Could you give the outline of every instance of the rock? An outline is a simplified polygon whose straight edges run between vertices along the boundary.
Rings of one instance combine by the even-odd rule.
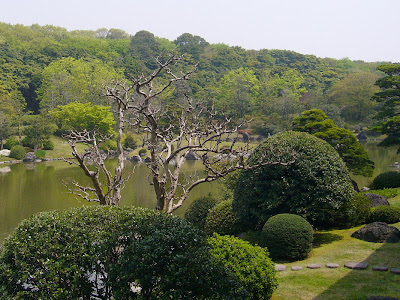
[[[151,158],[150,157],[146,157],[144,160],[145,163],[151,163]]]
[[[368,138],[367,134],[363,131],[361,132],[356,136],[359,141],[364,141],[368,139]]]
[[[246,142],[250,141],[250,134],[246,132],[243,132],[242,135],[243,141]]]
[[[328,268],[338,268],[341,266],[339,264],[335,263],[327,263],[325,266]]]
[[[398,275],[400,275],[400,268],[394,268],[389,271],[392,273]]]
[[[367,193],[363,195],[370,199],[371,203],[370,202],[370,207],[374,207],[384,205],[390,205],[390,204],[386,198],[380,195],[371,193]]]
[[[351,269],[362,270],[366,270],[364,269],[368,268],[368,263],[364,262],[347,262],[343,265],[346,267]]]
[[[139,155],[135,155],[129,158],[128,159],[133,162],[140,162],[141,164],[142,160],[142,159]]]
[[[37,158],[35,154],[33,153],[35,152],[28,152],[27,154],[26,152],[25,158],[24,156],[23,162],[35,162],[35,161]]]
[[[7,149],[2,149],[4,150],[0,150],[0,156],[4,156],[8,157],[9,156],[11,151]]]
[[[294,271],[298,271],[303,270],[303,267],[299,266],[295,266],[291,267],[291,270]]]
[[[0,168],[0,173],[7,173],[11,171],[11,168],[8,166]]]
[[[186,157],[185,155],[186,160],[199,160],[199,159],[198,155],[194,152],[193,151],[189,151],[186,155]]]
[[[390,167],[395,168],[400,168],[400,164],[397,162],[393,163]]]
[[[317,269],[321,268],[321,265],[319,264],[311,264],[306,266],[308,267],[306,268],[313,269]]]
[[[275,266],[275,270],[278,271],[285,271],[287,269],[285,265],[277,264]]]
[[[371,189],[367,187],[364,187],[359,190],[362,192],[368,191]]]
[[[390,226],[385,223],[381,222],[374,222],[363,227],[352,234],[351,236],[358,239],[370,242],[381,243],[395,243],[400,241],[400,231],[396,227]]]
[[[374,271],[388,271],[388,267],[384,266],[373,266],[372,269]]]

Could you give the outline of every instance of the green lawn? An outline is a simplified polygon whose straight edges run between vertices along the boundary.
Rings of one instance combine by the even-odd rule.
[[[315,236],[314,249],[306,260],[289,263],[277,262],[286,264],[288,270],[277,273],[279,285],[273,296],[273,300],[284,299],[315,299],[319,300],[332,299],[365,299],[370,296],[376,295],[396,297],[400,297],[400,275],[396,275],[389,272],[382,272],[372,271],[372,265],[384,265],[390,268],[400,268],[400,243],[390,244],[365,242],[351,237],[351,234],[362,226],[344,230],[319,231]],[[353,270],[344,268],[343,264],[348,261],[364,261],[370,264],[367,270]],[[329,262],[341,264],[339,269],[330,269],[323,267]],[[400,207],[400,195],[390,200],[391,205]],[[322,269],[307,269],[306,266],[312,263],[322,264]],[[304,269],[300,271],[291,271],[290,266],[301,265]],[[400,229],[400,223],[392,225]]]

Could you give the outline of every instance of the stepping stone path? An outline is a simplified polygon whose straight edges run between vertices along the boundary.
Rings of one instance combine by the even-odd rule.
[[[367,268],[368,268],[368,263],[364,262],[347,262],[343,265],[346,267],[351,269],[364,270]]]
[[[285,271],[287,269],[285,265],[277,264],[275,266],[275,270],[278,271]]]
[[[398,275],[400,275],[400,268],[394,268],[389,271],[392,273]]]
[[[321,268],[321,265],[319,264],[311,264],[306,266],[308,267],[306,268],[313,269],[317,269]]]
[[[327,263],[325,266],[328,268],[338,268],[341,266],[339,264],[335,263]]]
[[[291,270],[294,271],[298,271],[303,270],[303,267],[299,266],[295,266],[291,267]]]
[[[388,267],[384,266],[373,266],[372,269],[374,271],[388,271]]]

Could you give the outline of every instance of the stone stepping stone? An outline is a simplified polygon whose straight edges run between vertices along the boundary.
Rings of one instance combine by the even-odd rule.
[[[291,267],[291,270],[294,271],[298,271],[303,270],[303,267],[299,266],[295,266]]]
[[[372,269],[374,271],[388,271],[388,267],[384,266],[373,266]]]
[[[321,265],[319,264],[311,264],[306,266],[308,267],[306,268],[313,269],[317,269],[321,268]]]
[[[389,271],[392,273],[398,275],[400,275],[400,268],[394,268]]]
[[[287,268],[285,265],[277,264],[275,266],[275,270],[278,271],[285,271]]]
[[[341,266],[339,264],[335,263],[327,263],[325,266],[328,268],[338,268]]]
[[[364,269],[368,268],[368,263],[364,262],[347,262],[343,265],[346,267],[351,269],[362,270],[366,270]]]

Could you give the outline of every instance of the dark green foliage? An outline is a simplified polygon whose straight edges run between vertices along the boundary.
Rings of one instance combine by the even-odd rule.
[[[305,219],[297,215],[289,214],[279,214],[268,219],[263,228],[266,235],[267,248],[269,249],[272,258],[277,258],[295,260],[305,258],[312,249],[313,233],[313,228]]]
[[[390,171],[379,174],[373,181],[372,184],[372,188],[374,189],[378,189],[393,188],[400,187],[400,173],[396,171]]]
[[[147,149],[143,148],[142,148],[138,151],[139,155],[143,156],[144,155],[147,153]]]
[[[372,208],[368,219],[369,223],[376,222],[384,222],[390,224],[400,222],[400,208],[386,205],[381,205],[383,206],[379,206]]]
[[[301,132],[283,132],[270,137],[257,147],[248,160],[250,165],[256,165],[262,163],[273,163],[256,169],[243,171],[239,177],[235,191],[233,206],[239,217],[239,223],[243,231],[261,229],[268,218],[279,213],[291,213],[301,215],[317,228],[327,228],[340,225],[337,221],[343,218],[344,208],[348,206],[352,199],[353,190],[348,171],[338,154],[329,144],[311,135]],[[276,164],[278,161],[285,164]]]
[[[12,137],[10,139],[9,137],[4,145],[4,148],[7,149],[11,150],[12,147],[18,145],[19,145],[19,141],[16,138]]]
[[[236,280],[212,260],[209,251],[209,247],[203,234],[179,218],[152,210],[127,207],[93,206],[94,207],[77,208],[65,211],[40,213],[22,222],[10,237],[5,241],[0,253],[0,292],[5,299],[134,299],[180,299],[217,298],[229,297],[231,291],[237,290]],[[131,292],[130,283],[141,289],[140,293]]]
[[[49,139],[42,142],[44,143],[42,145],[44,150],[53,150],[54,148],[54,143]]]
[[[339,220],[340,225],[346,227],[352,227],[357,225],[364,224],[367,220],[370,213],[371,207],[370,209],[371,200],[363,195],[362,193],[355,193],[351,202],[349,202],[347,206],[343,208],[344,212],[342,215],[342,219]]]
[[[266,236],[265,232],[264,232],[260,230],[258,231],[248,231],[244,233],[241,233],[239,236],[241,239],[246,241],[253,245],[257,245],[261,247],[267,247],[267,243]]]
[[[12,158],[17,159],[19,160],[24,158],[26,153],[26,151],[24,147],[19,145],[15,145],[17,146],[13,146],[10,150],[10,154],[9,157]]]
[[[134,150],[137,148],[137,142],[134,138],[132,134],[127,134],[125,137],[123,144],[124,149],[129,149],[127,148]]]
[[[241,285],[241,290],[237,291],[242,293],[247,292],[250,296],[241,299],[270,299],[273,292],[277,287],[276,273],[273,262],[269,258],[267,250],[257,246],[252,246],[247,242],[231,236],[222,236],[216,234],[207,240],[211,247],[211,253],[218,263],[222,265],[231,272]]]
[[[184,218],[186,220],[199,228],[204,229],[204,228],[206,221],[207,216],[209,212],[219,201],[216,199],[210,194],[209,195],[202,197],[194,199],[192,203],[190,205],[185,212]]]
[[[113,150],[111,151],[117,150],[117,145],[116,141],[109,139],[108,139],[102,143],[101,144],[99,147],[100,150],[106,151]]]
[[[25,147],[31,148],[31,150],[34,146],[34,145],[32,141],[29,137],[24,137],[22,140],[22,145]]]
[[[35,153],[36,157],[40,159],[45,157],[46,151],[44,150],[37,150]]]
[[[238,233],[237,220],[237,216],[232,207],[232,200],[225,200],[214,206],[209,212],[206,219],[204,228],[207,234],[211,234],[215,232],[222,235],[234,235]]]

